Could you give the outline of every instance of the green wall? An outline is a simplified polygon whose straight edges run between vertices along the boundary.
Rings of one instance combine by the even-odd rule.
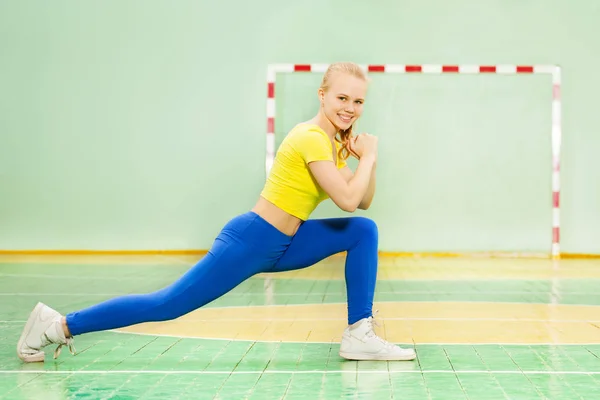
[[[0,249],[145,249],[208,248],[221,226],[232,217],[252,207],[264,183],[266,68],[269,63],[327,63],[344,59],[361,63],[560,64],[563,78],[563,133],[561,219],[561,251],[573,253],[600,253],[600,113],[596,112],[600,81],[599,74],[600,4],[596,1],[517,0],[507,1],[315,1],[289,2],[260,0],[255,2],[207,1],[0,2]],[[550,76],[472,76],[374,75],[363,119],[358,128],[380,136],[377,197],[371,210],[356,213],[378,221],[382,251],[548,251],[551,239]],[[277,76],[277,142],[293,124],[314,114],[319,75]],[[319,207],[313,217],[346,215],[329,202]]]

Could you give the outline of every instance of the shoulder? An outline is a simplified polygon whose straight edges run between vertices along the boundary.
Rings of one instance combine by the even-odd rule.
[[[307,162],[323,160],[332,160],[331,143],[326,133],[320,128],[318,126],[306,124],[300,124],[293,128],[288,134],[285,140],[287,146],[296,152]]]
[[[295,143],[311,143],[322,144],[329,145],[329,140],[326,133],[322,129],[315,125],[305,124],[300,124],[296,126],[289,132],[288,137],[289,141]]]

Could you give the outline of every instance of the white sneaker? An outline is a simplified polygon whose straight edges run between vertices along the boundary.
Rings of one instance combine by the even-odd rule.
[[[400,361],[408,361],[416,358],[416,352],[412,349],[405,349],[391,343],[377,336],[373,329],[373,317],[369,317],[361,320],[347,327],[344,331],[340,347],[339,355],[345,359],[354,360],[377,360]]]
[[[46,346],[53,343],[59,345],[54,353],[54,358],[57,358],[63,345],[67,345],[71,354],[75,354],[73,338],[66,338],[63,330],[61,321],[63,316],[56,311],[42,303],[38,303],[29,316],[17,345],[17,354],[19,358],[25,362],[37,362],[44,361],[45,353],[41,350]]]

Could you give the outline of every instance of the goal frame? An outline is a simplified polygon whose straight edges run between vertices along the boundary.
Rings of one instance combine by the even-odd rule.
[[[561,107],[561,68],[557,65],[531,65],[509,64],[487,65],[426,64],[360,64],[361,68],[369,74],[491,74],[508,75],[517,74],[521,75],[534,74],[550,75],[552,84],[551,111],[552,122],[551,126],[552,176],[552,216],[551,220],[552,240],[550,247],[551,258],[560,259],[560,209],[559,205],[560,193],[560,161],[562,134]],[[267,107],[266,155],[265,166],[267,175],[273,163],[276,151],[275,146],[275,120],[276,116],[275,97],[275,88],[277,75],[285,73],[324,73],[330,64],[279,64],[267,65]]]

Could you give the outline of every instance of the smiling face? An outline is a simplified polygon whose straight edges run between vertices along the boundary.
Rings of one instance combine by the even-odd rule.
[[[318,95],[322,105],[321,111],[332,126],[335,132],[344,131],[350,128],[362,113],[368,85],[366,78],[362,70],[353,64],[348,64],[345,69],[332,69],[327,71],[324,77],[323,82],[318,91]]]

